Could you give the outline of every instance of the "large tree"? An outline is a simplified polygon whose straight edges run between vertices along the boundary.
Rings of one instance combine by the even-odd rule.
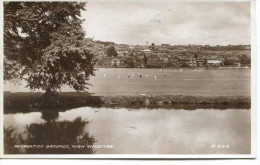
[[[85,3],[73,2],[4,2],[4,79],[9,80],[15,78],[25,79],[27,82],[27,87],[33,90],[36,89],[41,89],[49,93],[54,93],[62,87],[62,85],[68,85],[78,91],[83,91],[87,89],[88,81],[90,75],[94,75],[95,53],[93,50],[94,44],[91,40],[85,38],[85,33],[82,27],[82,22],[84,21],[81,17],[81,11],[85,9]]]

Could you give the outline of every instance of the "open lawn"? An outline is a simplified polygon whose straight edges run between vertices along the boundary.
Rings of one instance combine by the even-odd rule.
[[[191,95],[214,96],[250,96],[250,69],[238,69],[208,70],[180,70],[170,69],[167,71],[164,69],[100,69],[96,72],[96,76],[91,78],[90,83],[94,85],[90,88],[89,92],[94,93],[98,95],[134,95],[138,94],[167,95]],[[140,79],[140,73],[143,76]],[[128,74],[130,74],[130,78],[128,78]]]
[[[251,89],[250,88],[250,69],[234,69],[230,68],[226,69],[181,69],[183,70],[171,69],[168,70],[164,69],[143,69],[109,68],[101,68],[96,71],[96,75],[90,78],[90,83],[94,86],[89,86],[89,92],[99,96],[118,95],[135,95],[139,94],[144,95],[186,95],[197,96],[195,95],[204,96],[250,96]],[[4,87],[5,91],[22,92],[27,92],[31,90],[24,88],[25,82],[23,82],[20,86],[11,84],[7,82]],[[75,91],[68,87],[63,87],[62,92]]]

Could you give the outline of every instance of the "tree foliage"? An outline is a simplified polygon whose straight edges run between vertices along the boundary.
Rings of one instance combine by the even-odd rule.
[[[27,85],[30,89],[40,89],[47,91],[54,92],[61,88],[62,85],[68,85],[78,91],[83,91],[87,89],[88,81],[90,75],[94,75],[95,53],[93,50],[94,45],[91,40],[84,38],[85,34],[82,27],[81,10],[85,10],[85,3],[73,2],[4,2],[4,79],[7,80],[14,78],[26,79]]]
[[[230,66],[234,65],[236,61],[234,60],[236,59],[229,58],[225,58],[223,64],[224,62],[224,66]]]
[[[147,63],[148,59],[146,55],[144,53],[143,57],[144,56],[143,60],[146,65]]]
[[[107,49],[107,56],[112,57],[117,57],[117,55],[118,55],[114,45],[110,45]]]
[[[99,44],[101,44],[105,46],[114,45],[116,43],[109,41],[104,41],[96,40],[95,42]]]
[[[135,66],[135,62],[133,58],[129,57],[128,57],[124,59],[124,62],[127,68],[134,68]]]
[[[240,57],[240,63],[244,65],[252,63],[251,62],[251,58],[247,56],[244,54]]]

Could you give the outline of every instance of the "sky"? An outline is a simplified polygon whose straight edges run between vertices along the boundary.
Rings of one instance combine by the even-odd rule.
[[[87,3],[86,10],[82,12],[82,16],[85,20],[83,26],[86,31],[86,36],[95,40],[110,41],[120,44],[143,45],[148,41],[149,45],[152,43],[159,44],[179,44],[184,45],[189,44],[208,45],[250,44],[250,2],[93,2],[91,1]]]

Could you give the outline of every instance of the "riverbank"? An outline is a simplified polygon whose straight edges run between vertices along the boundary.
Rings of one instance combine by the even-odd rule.
[[[147,95],[125,96],[93,96],[88,93],[67,92],[63,92],[58,94],[56,107],[48,108],[48,110],[64,111],[69,109],[87,106],[94,107],[121,107],[138,109],[139,108],[151,108],[184,109],[188,110],[203,109],[244,109],[250,109],[251,103],[250,97],[244,96],[198,96],[176,95]],[[4,113],[28,112],[37,111],[43,111],[47,109],[44,105],[44,101],[41,93],[24,92],[16,93],[4,92]]]

